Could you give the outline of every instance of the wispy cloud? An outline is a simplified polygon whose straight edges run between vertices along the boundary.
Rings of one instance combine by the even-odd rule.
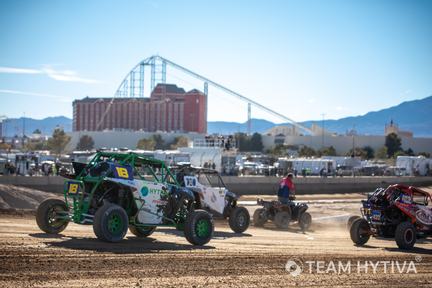
[[[65,96],[54,95],[52,94],[40,93],[24,91],[14,90],[0,89],[0,94],[16,95],[29,96],[39,97],[50,98],[56,100],[60,102],[71,102],[71,99]]]
[[[0,67],[0,73],[15,74],[42,74],[43,72],[39,70],[35,69],[20,68],[10,67]]]
[[[48,65],[38,69],[27,68],[7,67],[0,67],[0,73],[7,74],[40,74],[45,75],[54,80],[59,81],[74,82],[78,83],[93,84],[98,84],[102,82],[94,79],[85,78],[81,77],[76,71],[70,70],[57,70]]]
[[[92,79],[84,78],[80,77],[77,72],[70,70],[55,70],[49,66],[45,66],[41,71],[42,71],[49,77],[55,80],[60,81],[75,82],[91,84],[96,84],[101,83],[100,81]]]

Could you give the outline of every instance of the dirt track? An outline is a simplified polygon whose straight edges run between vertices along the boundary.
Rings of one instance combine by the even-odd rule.
[[[19,216],[1,215],[0,220],[0,287],[25,286],[77,286],[115,286],[119,287],[142,286],[169,286],[173,287],[186,286],[205,287],[228,286],[244,287],[259,286],[275,287],[290,286],[359,286],[384,285],[389,287],[432,286],[432,242],[426,241],[417,244],[415,250],[409,253],[399,251],[394,241],[373,239],[368,242],[368,246],[361,248],[353,246],[343,224],[333,224],[328,222],[315,226],[311,232],[303,234],[296,227],[284,232],[274,230],[271,225],[264,229],[251,226],[244,236],[234,235],[222,221],[216,221],[217,227],[215,237],[206,247],[198,248],[189,245],[180,232],[170,229],[158,229],[149,239],[138,239],[129,234],[125,240],[118,244],[108,244],[96,240],[91,227],[72,224],[58,237],[47,236],[39,231],[32,216]],[[362,269],[358,274],[357,261],[364,266],[364,261],[399,261],[401,267],[404,261],[413,261],[416,267],[417,273],[399,274],[396,268],[393,274],[390,268],[384,273],[382,264],[378,268],[378,272],[374,274],[370,265],[366,274]],[[331,260],[346,263],[352,261],[351,273],[341,272],[320,273],[328,269]],[[303,273],[295,278],[284,269],[288,260],[293,260],[303,265]],[[312,265],[312,273],[309,273],[309,264],[305,261],[324,261],[321,268]]]

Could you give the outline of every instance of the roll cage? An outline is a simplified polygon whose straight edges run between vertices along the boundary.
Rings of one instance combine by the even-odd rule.
[[[105,152],[98,152],[86,166],[76,173],[76,180],[87,176],[91,170],[105,162],[115,163],[121,166],[130,166],[133,170],[134,177],[143,180],[149,180],[147,176],[149,175],[153,177],[155,182],[162,183],[167,183],[179,186],[181,186],[163,161],[152,158],[148,158],[132,152],[127,153]]]
[[[222,178],[219,173],[215,170],[206,168],[195,167],[189,166],[185,166],[183,167],[174,167],[173,170],[176,171],[176,179],[183,187],[183,177],[192,175],[197,177],[197,178],[201,184],[211,186],[211,187],[226,188],[226,186]]]

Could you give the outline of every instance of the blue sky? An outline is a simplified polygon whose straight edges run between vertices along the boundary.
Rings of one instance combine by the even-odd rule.
[[[152,55],[158,54],[228,87],[297,121],[320,119],[324,112],[326,120],[361,114],[395,105],[403,101],[423,98],[432,95],[432,1],[203,1],[44,1],[0,0],[0,115],[11,117],[27,116],[37,118],[60,115],[72,116],[72,101],[86,96],[111,97],[125,75],[139,61]],[[209,120],[246,121],[247,114],[246,105],[210,88]],[[253,109],[251,116],[276,121],[280,120]],[[188,84],[178,82],[182,87]]]

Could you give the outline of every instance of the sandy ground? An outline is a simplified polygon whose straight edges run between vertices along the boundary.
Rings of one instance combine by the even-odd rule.
[[[321,221],[312,227],[312,231],[303,233],[294,225],[287,231],[277,231],[271,223],[264,228],[250,227],[245,234],[237,235],[231,232],[223,220],[216,221],[216,231],[213,239],[207,246],[201,247],[190,246],[181,233],[173,229],[161,228],[147,239],[138,239],[129,233],[123,242],[115,244],[102,243],[96,239],[90,226],[70,224],[60,236],[50,236],[42,233],[37,227],[33,216],[0,215],[0,287],[28,286],[37,287],[91,287],[95,286],[106,287],[114,286],[121,287],[247,287],[260,286],[275,287],[298,286],[334,287],[343,286],[432,287],[432,242],[427,240],[420,241],[412,252],[403,252],[397,249],[395,241],[371,239],[365,247],[354,247],[346,230],[344,221],[339,221],[337,217],[329,221]],[[288,260],[295,261],[304,271],[296,277],[285,270]],[[322,207],[311,207],[313,218],[320,219]],[[338,260],[345,266],[351,263],[351,273],[338,270]],[[365,271],[366,260],[377,266],[376,274],[369,263]],[[384,265],[378,261],[389,261],[386,272]],[[408,270],[409,265],[414,265],[416,271]],[[399,273],[396,264],[402,269],[403,273]],[[331,263],[336,263],[335,271]],[[254,207],[248,207],[253,211]]]
[[[317,195],[301,195],[297,200],[307,202],[314,222],[310,232],[302,233],[294,223],[287,231],[277,231],[271,222],[262,228],[252,226],[243,234],[234,234],[223,220],[216,220],[214,239],[204,247],[194,247],[187,242],[182,233],[170,228],[159,228],[150,238],[138,239],[129,233],[123,242],[115,244],[99,242],[93,234],[92,226],[70,224],[61,235],[53,236],[42,233],[38,228],[31,211],[44,199],[54,195],[22,188],[1,186],[0,191],[0,277],[0,287],[154,287],[252,287],[256,286],[277,287],[295,286],[314,287],[371,287],[432,287],[432,239],[419,240],[414,250],[408,252],[400,251],[392,239],[371,239],[364,248],[352,245],[346,226],[346,220],[351,215],[359,214],[360,202],[365,196],[361,194]],[[274,196],[247,196],[240,199],[252,215],[257,206],[253,204],[256,198],[274,199]],[[287,271],[286,265],[289,260],[299,265],[301,272],[298,276],[292,276],[295,267]]]

